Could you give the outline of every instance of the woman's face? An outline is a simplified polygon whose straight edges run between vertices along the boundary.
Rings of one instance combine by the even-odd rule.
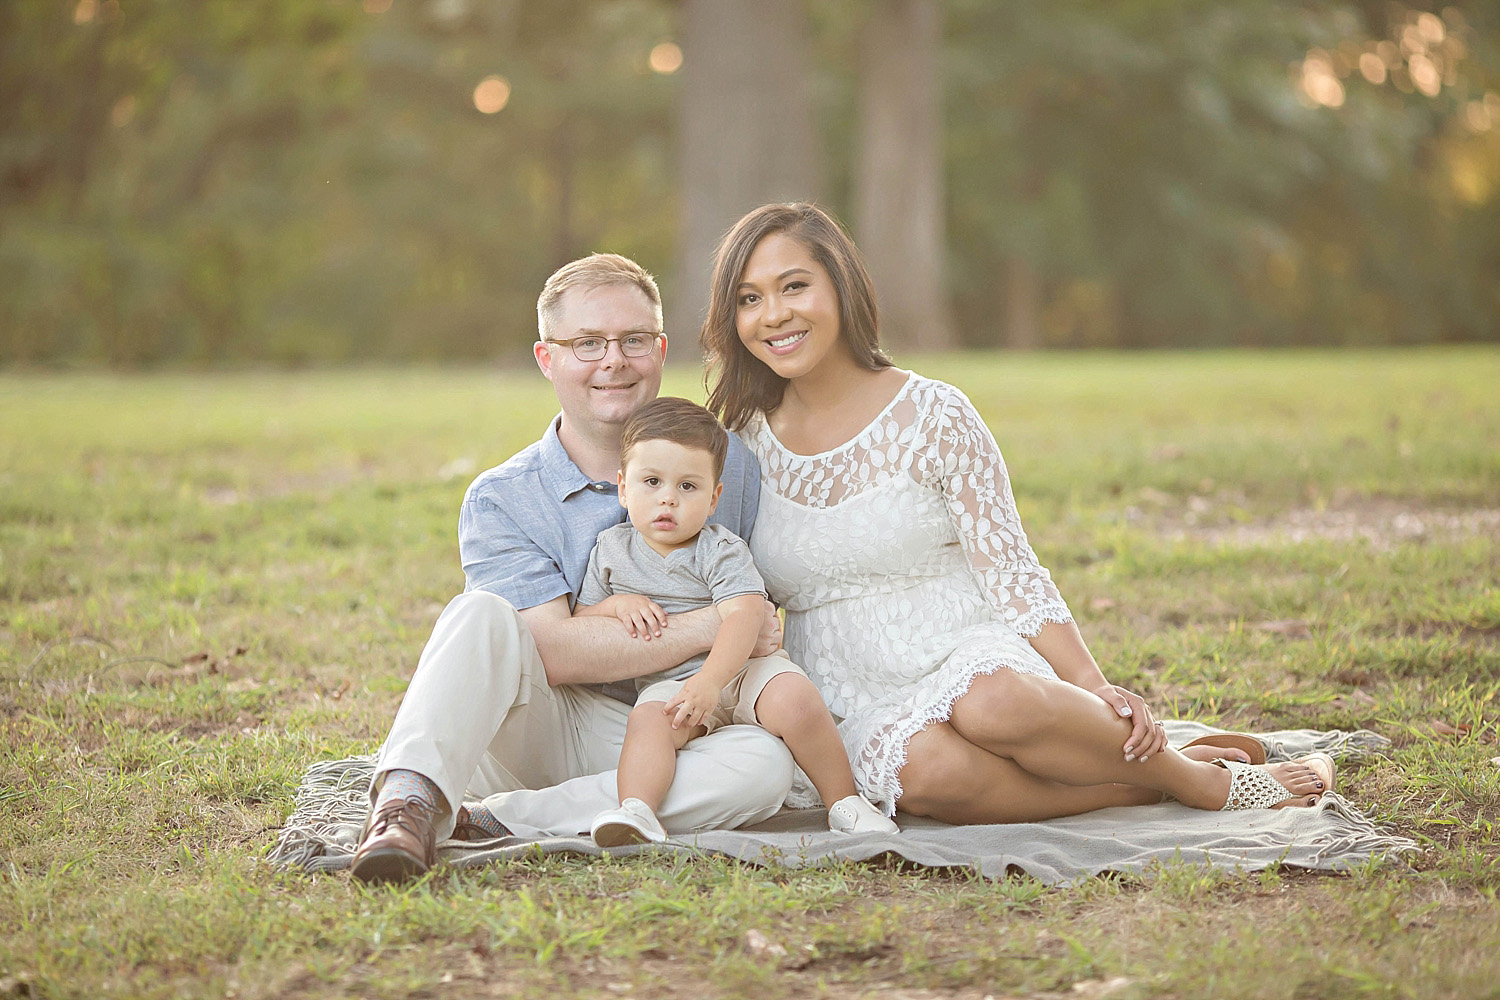
[[[849,353],[840,336],[840,302],[831,277],[801,241],[784,234],[774,233],[763,238],[752,251],[735,292],[735,320],[738,336],[749,352],[779,376],[792,379],[811,372],[832,353]]]

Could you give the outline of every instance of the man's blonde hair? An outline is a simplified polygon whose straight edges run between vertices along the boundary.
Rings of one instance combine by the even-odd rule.
[[[653,308],[658,332],[662,329],[662,306],[658,287],[652,275],[638,264],[626,257],[610,253],[594,253],[563,266],[553,273],[546,282],[537,302],[538,328],[540,340],[552,341],[561,299],[565,292],[574,288],[588,289],[621,284],[634,286],[643,292]]]

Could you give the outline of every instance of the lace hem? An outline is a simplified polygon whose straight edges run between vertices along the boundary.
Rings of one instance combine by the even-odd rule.
[[[1075,621],[1067,606],[1060,608],[1034,608],[1011,625],[1023,637],[1028,639],[1036,637],[1045,625],[1070,623]]]
[[[903,793],[898,774],[907,761],[907,748],[911,739],[928,726],[951,718],[953,706],[969,689],[976,678],[992,674],[1003,668],[1022,674],[1056,677],[1044,660],[1040,667],[1009,662],[1003,654],[986,654],[964,665],[943,687],[936,697],[906,716],[872,733],[860,735],[861,748],[850,754],[857,783],[868,799],[880,805],[888,817],[894,815],[896,803]]]

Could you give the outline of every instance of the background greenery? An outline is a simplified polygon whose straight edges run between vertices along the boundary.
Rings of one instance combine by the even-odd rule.
[[[1238,728],[1373,728],[1394,740],[1392,754],[1342,768],[1339,789],[1361,810],[1421,843],[1412,865],[1372,866],[1342,877],[1204,872],[1188,861],[1139,879],[1094,879],[1069,889],[874,866],[760,871],[718,861],[545,859],[462,874],[444,872],[396,891],[277,873],[262,863],[308,763],[371,750],[385,733],[438,610],[463,583],[454,542],[457,506],[470,477],[533,439],[556,401],[539,375],[472,370],[0,375],[0,427],[28,430],[0,435],[0,998],[425,996],[888,997],[1496,997],[1500,974],[1500,428],[1500,351],[1474,346],[1389,350],[899,356],[899,362],[958,383],[973,399],[1003,447],[1029,534],[1111,678],[1140,690],[1162,712]],[[701,398],[695,365],[679,362],[664,389]]]
[[[736,214],[689,212],[705,167],[685,171],[683,119],[711,88],[683,86],[688,69],[740,57],[745,91],[767,86],[766,58],[787,45],[806,55],[775,71],[799,74],[797,110],[812,110],[814,176],[789,193],[820,199],[860,228],[861,113],[871,77],[865,30],[901,5],[936,8],[936,59],[946,274],[940,288],[960,344],[1086,346],[1413,343],[1500,337],[1500,8],[1478,0],[1432,9],[1381,0],[1098,0],[1046,5],[953,0],[780,0],[738,45],[722,0],[256,0],[31,0],[0,5],[0,362],[35,364],[450,359],[511,355],[533,335],[532,308],[540,283],[557,264],[595,248],[630,253],[662,276],[672,304],[667,325],[686,345],[702,289],[676,289],[686,234],[721,227]],[[693,118],[767,137],[751,158],[775,165],[793,145],[788,97]],[[492,74],[509,84],[509,102],[495,115],[476,109],[475,86]],[[651,52],[680,42],[687,70],[653,72]],[[923,343],[923,330],[892,329],[893,341]],[[906,290],[885,278],[887,299]]]

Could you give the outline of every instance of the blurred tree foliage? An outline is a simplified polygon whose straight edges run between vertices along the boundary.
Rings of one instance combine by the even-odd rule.
[[[660,274],[671,293],[684,202],[678,123],[683,112],[682,4],[661,0],[73,0],[0,4],[0,362],[142,365],[182,359],[199,362],[481,358],[514,353],[534,336],[534,295],[556,264],[594,248],[629,253]],[[1428,11],[1372,0],[1294,4],[1288,0],[1082,0],[1062,6],[943,0],[941,49],[947,291],[958,339],[970,345],[1155,345],[1421,342],[1500,337],[1500,12],[1480,1]],[[855,196],[866,5],[806,0],[807,92],[820,128],[823,200],[848,219]],[[680,342],[696,332],[667,317]]]

